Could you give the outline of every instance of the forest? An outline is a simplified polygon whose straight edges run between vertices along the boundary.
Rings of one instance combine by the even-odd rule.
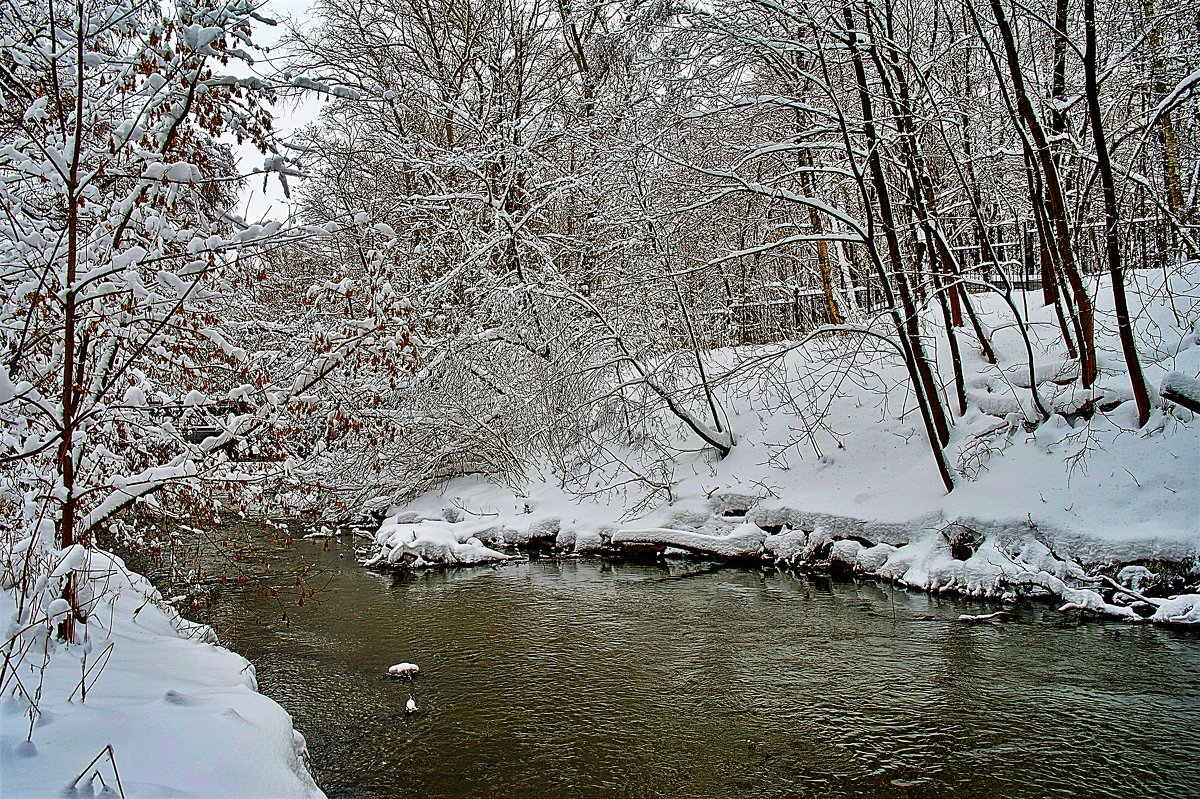
[[[110,555],[161,555],[180,543],[172,523],[213,530],[232,519],[287,519],[310,526],[367,523],[366,564],[406,570],[513,560],[518,549],[613,557],[677,554],[865,574],[913,588],[1006,600],[1039,594],[1096,615],[1183,625],[1200,622],[1200,512],[1194,488],[1200,445],[1200,13],[1187,0],[813,0],[316,0],[292,20],[252,0],[3,0],[0,16],[0,566],[6,620],[0,691],[22,707],[6,709],[4,762],[33,740],[43,689],[61,658],[87,695],[90,642],[120,599]],[[274,584],[224,545],[238,578],[306,600],[309,583]],[[247,191],[272,185],[287,199],[265,216],[246,203]],[[294,109],[310,109],[317,121],[282,134]],[[171,578],[199,587],[208,577],[182,565]]]

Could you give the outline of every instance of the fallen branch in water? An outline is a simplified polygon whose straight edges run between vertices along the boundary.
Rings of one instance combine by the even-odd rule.
[[[979,622],[999,620],[1003,620],[1011,617],[1011,613],[1003,610],[987,614],[974,615],[968,614],[961,614],[958,618],[959,621],[968,622]]]

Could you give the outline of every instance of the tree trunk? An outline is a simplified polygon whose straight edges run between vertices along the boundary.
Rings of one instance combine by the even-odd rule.
[[[1015,39],[1000,0],[991,0],[991,8],[1003,42],[1019,120],[1033,141],[1034,154],[1045,180],[1047,214],[1053,227],[1055,248],[1058,264],[1070,285],[1080,332],[1078,343],[1082,386],[1088,388],[1093,384],[1098,374],[1095,345],[1094,318],[1092,303],[1074,258],[1067,218],[1067,210],[1058,171],[1045,132],[1035,114],[1028,95],[1020,65]]]
[[[61,372],[62,382],[62,426],[60,443],[57,452],[57,469],[63,493],[58,529],[58,544],[62,549],[75,544],[75,526],[77,511],[77,499],[75,495],[74,430],[76,423],[77,388],[76,361],[82,355],[76,352],[78,301],[75,285],[78,271],[80,228],[79,210],[82,199],[79,195],[79,175],[84,129],[84,17],[82,0],[77,0],[76,63],[76,88],[73,150],[67,178],[67,256],[63,292],[64,314],[63,348]],[[76,617],[84,620],[77,601],[75,576],[68,574],[63,589],[63,597],[71,604],[71,611],[59,625],[58,634],[64,641],[73,640]]]
[[[880,219],[901,300],[904,318],[897,308],[887,273],[878,257],[874,259],[903,351],[931,448],[946,491],[953,491],[954,483],[942,448],[948,440],[948,428],[929,365],[920,344],[916,313],[903,270],[903,262],[889,199],[889,192],[878,151],[879,143],[875,129],[871,100],[851,8],[847,5],[842,8],[863,116],[863,129],[867,142],[867,157],[879,207]]]
[[[1065,83],[1066,69],[1067,31],[1069,0],[1056,0],[1055,35],[1053,43],[1053,52],[1054,60],[1052,82],[1052,98],[1054,102],[1051,119],[1051,131],[1055,146],[1054,159],[1057,166],[1061,167],[1060,141],[1066,131],[1067,114],[1064,107],[1066,96]],[[1041,250],[1041,268],[1043,301],[1046,306],[1058,302],[1058,282],[1053,260],[1047,246],[1048,239],[1043,236]],[[1064,337],[1068,338],[1068,351],[1074,354],[1075,350],[1064,325],[1063,327]],[[1061,318],[1061,306],[1058,312]]]
[[[1094,0],[1083,0],[1085,29],[1085,51],[1084,55],[1085,91],[1104,201],[1106,226],[1105,237],[1107,260],[1114,298],[1120,340],[1137,408],[1140,428],[1148,422],[1150,413],[1150,398],[1137,353],[1124,286],[1118,228],[1119,221],[1114,177],[1103,127],[1102,109],[1100,104],[1096,57],[1096,40]]]

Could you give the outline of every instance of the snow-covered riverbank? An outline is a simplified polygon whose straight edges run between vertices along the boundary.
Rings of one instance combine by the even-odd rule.
[[[1040,596],[1060,598],[1063,605],[1125,620],[1178,624],[1200,624],[1200,545],[1184,536],[1103,539],[1036,525],[1031,519],[922,517],[907,523],[871,521],[802,510],[752,496],[721,494],[692,502],[679,502],[633,522],[621,522],[606,508],[560,501],[548,503],[553,511],[523,511],[528,499],[510,504],[492,488],[463,482],[454,486],[456,506],[442,509],[455,523],[414,511],[442,497],[423,498],[387,520],[368,566],[398,565],[414,568],[502,561],[506,556],[483,545],[540,549],[564,555],[602,554],[710,558],[877,577],[917,589],[1004,601]],[[454,542],[462,538],[458,548],[472,557],[455,557]],[[469,505],[480,510],[478,516],[461,510]]]
[[[216,644],[212,629],[183,620],[144,578],[128,571],[119,558],[93,551],[78,563],[68,563],[95,597],[82,643],[67,645],[47,635],[46,613],[58,610],[52,602],[20,615],[14,589],[0,589],[0,616],[11,621],[5,633],[6,650],[19,668],[5,670],[0,715],[0,793],[3,797],[90,796],[106,785],[115,797],[324,797],[307,769],[304,738],[294,730],[290,716],[274,701],[258,692],[254,668],[246,659]]]
[[[736,445],[721,459],[678,430],[679,453],[654,463],[633,450],[601,467],[581,454],[565,479],[559,463],[507,488],[464,477],[390,512],[372,554],[375,564],[467,563],[495,557],[488,548],[536,546],[566,554],[605,551],[697,554],[875,575],[920,589],[1006,599],[1022,594],[1045,594],[1119,618],[1200,622],[1200,421],[1188,409],[1160,400],[1148,425],[1140,428],[1116,338],[1109,292],[1101,279],[1097,288],[1102,379],[1085,392],[1074,378],[1079,367],[1060,350],[1051,308],[1042,307],[1037,292],[1015,301],[1029,307],[1033,367],[1007,305],[994,294],[975,298],[998,356],[996,365],[964,348],[966,413],[956,414],[948,452],[956,485],[948,494],[941,483],[899,361],[886,347],[864,336],[852,358],[842,338],[711,353],[709,363]],[[1194,275],[1178,277],[1169,288],[1156,273],[1142,271],[1136,284],[1143,367],[1149,384],[1200,373],[1200,323],[1190,321],[1200,290]],[[950,355],[942,341],[936,353],[946,390],[950,392]],[[1125,593],[1104,578],[1124,583]]]

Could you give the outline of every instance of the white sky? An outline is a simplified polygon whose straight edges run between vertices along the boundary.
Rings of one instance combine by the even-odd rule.
[[[290,212],[277,177],[272,176],[264,193],[263,177],[259,175],[249,179],[243,193],[240,211],[247,220],[270,219],[283,219]],[[255,29],[254,40],[260,46],[272,47],[283,33],[283,19],[290,18],[303,26],[309,24],[308,13],[311,0],[267,0],[260,10],[261,15],[280,20],[281,24],[273,27],[260,25]],[[317,118],[320,108],[319,102],[303,101],[298,105],[292,102],[278,104],[274,109],[276,132],[285,137]],[[231,141],[239,170],[244,174],[262,166],[263,156],[249,144],[239,145]],[[301,181],[292,176],[288,184],[294,197]],[[261,74],[271,70],[269,63],[258,63],[255,69]]]

